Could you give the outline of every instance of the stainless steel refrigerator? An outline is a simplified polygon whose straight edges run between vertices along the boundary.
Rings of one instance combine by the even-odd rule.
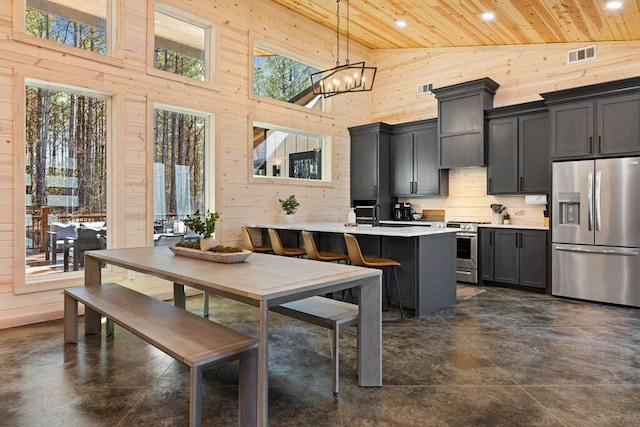
[[[552,189],[553,211],[552,236],[552,291],[554,295],[640,307],[640,156],[626,158],[587,160],[553,163],[553,182]]]

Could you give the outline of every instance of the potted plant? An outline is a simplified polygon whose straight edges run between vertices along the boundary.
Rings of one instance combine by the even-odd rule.
[[[510,224],[510,216],[508,212],[505,212],[503,215],[503,224]]]
[[[216,212],[212,212],[208,211],[204,216],[200,214],[199,210],[196,210],[193,216],[189,216],[182,222],[193,231],[201,236],[200,243],[200,250],[208,250],[216,245],[214,234],[215,232],[216,222],[220,215]]]
[[[293,216],[299,206],[299,203],[293,194],[285,199],[278,199],[281,205],[282,210],[284,211],[286,215],[285,217],[288,223],[293,222]]]

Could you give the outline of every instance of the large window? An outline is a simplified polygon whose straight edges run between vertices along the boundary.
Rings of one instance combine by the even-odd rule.
[[[254,123],[253,132],[253,176],[279,177],[329,181],[329,172],[328,162],[324,160],[331,157],[327,155],[328,149],[327,138],[322,135],[318,135],[297,130],[293,130],[262,123]]]
[[[106,238],[107,196],[107,100],[94,95],[33,83],[26,86],[26,127],[25,131],[26,147],[25,153],[26,175],[26,228],[27,276],[39,275],[81,268],[83,263],[82,253],[73,250],[81,228],[95,230]],[[98,246],[100,242],[94,237],[94,243]]]
[[[177,219],[182,219],[198,210],[206,213],[205,198],[205,149],[207,137],[207,119],[205,115],[191,112],[187,112],[167,107],[154,109],[154,221],[156,226],[166,226],[167,222]]]
[[[89,1],[67,0],[27,0],[25,12],[25,32],[33,36],[53,41],[65,45],[96,53],[107,54],[109,50],[107,32],[109,25],[108,18],[109,0],[93,0]]]
[[[196,17],[158,2],[154,14],[154,68],[201,81],[208,80],[208,50],[211,28],[209,24]]]
[[[319,70],[282,55],[276,53],[271,49],[254,44],[253,55],[253,90],[254,94],[322,111],[324,107],[323,97],[314,95],[312,89],[310,75]]]

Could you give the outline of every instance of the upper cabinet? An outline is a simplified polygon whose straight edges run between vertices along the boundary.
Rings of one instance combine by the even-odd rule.
[[[640,153],[640,78],[638,77],[542,94],[549,107],[551,136],[551,158],[556,159],[582,158],[623,155],[636,155]]]
[[[439,169],[437,153],[437,119],[431,119],[402,124],[394,126],[391,138],[390,157],[390,180],[391,194],[397,197],[420,196],[448,196],[448,171]]]
[[[488,153],[487,190],[488,194],[515,194],[548,193],[550,189],[549,122],[546,105],[541,101],[498,108],[487,111],[488,135]]]
[[[486,166],[485,128],[484,111],[493,107],[493,96],[500,85],[488,77],[472,81],[441,88],[434,88],[433,92],[438,100],[438,166],[443,169],[470,166]]]

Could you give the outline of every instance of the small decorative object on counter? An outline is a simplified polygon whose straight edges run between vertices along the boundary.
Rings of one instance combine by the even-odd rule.
[[[494,224],[501,224],[502,222],[502,213],[506,208],[501,204],[491,204],[490,207],[491,208],[493,213],[492,222]]]
[[[503,224],[510,224],[510,216],[508,212],[505,212],[503,215],[502,219]]]
[[[298,202],[293,194],[285,199],[278,199],[281,205],[282,210],[285,212],[285,219],[287,223],[293,223],[293,217],[296,211],[299,206],[299,202]]]
[[[348,225],[355,224],[356,222],[356,216],[354,208],[350,208],[350,210],[348,214],[348,219],[347,223]]]
[[[204,221],[201,217],[199,210],[196,210],[193,217],[189,216],[184,220],[184,224],[196,233],[201,236],[200,245],[200,249],[204,251],[216,246],[215,237],[215,229],[217,220],[219,217],[219,213],[206,211],[208,212],[204,216]]]

